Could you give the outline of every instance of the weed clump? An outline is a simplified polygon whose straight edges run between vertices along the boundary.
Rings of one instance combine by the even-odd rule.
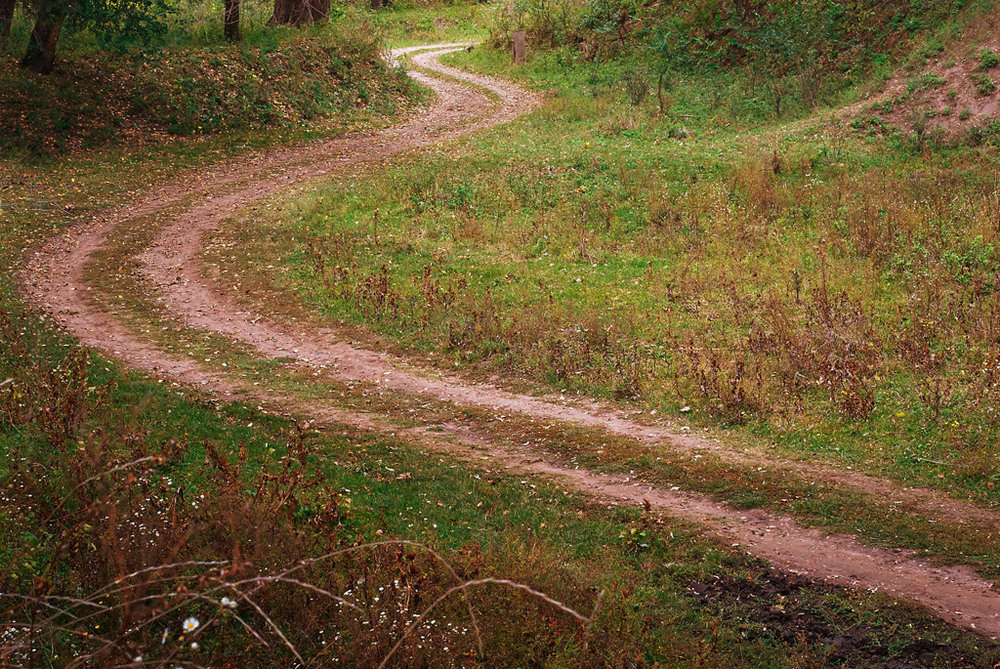
[[[971,75],[972,81],[977,91],[980,96],[988,96],[993,94],[996,90],[996,85],[992,80],[989,75],[984,72]]]
[[[989,48],[983,48],[977,55],[979,62],[979,69],[984,71],[992,69],[1000,65],[1000,56],[993,50]]]
[[[647,73],[644,69],[633,67],[627,69],[622,76],[622,83],[629,101],[632,106],[636,107],[641,105],[645,101],[649,94],[650,88],[650,84]]]
[[[0,570],[0,610],[10,625],[0,641],[0,657],[9,662],[77,663],[97,666],[135,663],[272,666],[334,655],[337,662],[373,667],[393,657],[402,661],[441,665],[459,656],[484,657],[484,635],[493,625],[495,605],[505,609],[551,607],[557,618],[547,622],[580,639],[583,656],[594,615],[586,616],[530,586],[480,573],[474,549],[459,570],[431,547],[416,542],[386,538],[367,543],[355,536],[358,524],[348,491],[331,489],[317,462],[320,455],[306,431],[298,425],[262,457],[252,455],[243,442],[234,454],[209,441],[196,445],[179,438],[155,446],[147,433],[77,432],[71,457],[40,442],[23,442],[12,449],[0,480],[4,563]],[[487,606],[472,607],[472,592],[493,588]],[[195,475],[181,473],[185,462],[197,458],[204,462]]]

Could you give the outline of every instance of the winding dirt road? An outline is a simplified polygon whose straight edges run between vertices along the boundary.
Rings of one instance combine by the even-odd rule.
[[[86,281],[87,272],[116,229],[150,216],[166,219],[154,241],[135,258],[142,278],[171,317],[198,331],[220,334],[246,345],[262,358],[286,358],[337,381],[376,383],[383,390],[587,428],[690,454],[709,452],[724,460],[746,462],[747,454],[710,439],[637,422],[614,407],[515,394],[496,387],[471,383],[345,342],[335,330],[319,330],[285,322],[242,303],[205,278],[198,258],[206,235],[238,210],[296,184],[344,174],[352,165],[377,161],[508,122],[539,107],[541,98],[509,82],[475,75],[442,65],[438,57],[463,45],[440,45],[396,51],[393,57],[412,52],[416,67],[448,76],[443,79],[417,71],[411,75],[437,93],[431,107],[407,122],[384,130],[283,149],[213,168],[153,191],[140,200],[73,229],[39,249],[20,272],[24,295],[46,310],[83,343],[138,369],[230,396],[242,395],[319,420],[385,433],[469,459],[487,454],[492,461],[516,472],[544,475],[603,499],[632,504],[646,503],[702,525],[782,569],[849,587],[881,591],[920,602],[946,620],[994,637],[1000,636],[1000,593],[968,567],[932,567],[908,551],[873,549],[848,536],[831,536],[800,526],[794,519],[757,510],[744,513],[700,495],[558,465],[523,447],[508,444],[485,429],[439,425],[437,434],[428,433],[426,427],[403,429],[373,413],[309,406],[295,399],[246,389],[246,384],[187,357],[164,351],[115,314],[100,290]],[[771,459],[754,454],[754,463],[901,501],[933,519],[999,527],[1000,513],[925,490],[906,489],[876,478],[831,467]]]

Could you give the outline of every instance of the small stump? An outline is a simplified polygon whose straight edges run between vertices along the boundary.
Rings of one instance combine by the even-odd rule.
[[[514,64],[521,64],[525,63],[526,57],[526,39],[524,30],[516,30],[511,32],[512,48],[512,58]]]

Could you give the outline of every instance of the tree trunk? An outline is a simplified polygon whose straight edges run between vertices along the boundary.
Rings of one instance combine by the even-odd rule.
[[[526,59],[526,39],[524,30],[516,30],[511,32],[512,46],[512,59],[514,64],[523,64]]]
[[[275,0],[272,15],[269,21],[269,25],[283,25],[288,24],[289,4],[290,6],[289,0]]]
[[[328,19],[329,17],[331,5],[331,0],[312,0],[310,4],[310,12],[311,20],[315,22]]]
[[[666,70],[660,72],[658,80],[657,94],[659,106],[659,112],[661,116],[665,113],[665,107],[663,94],[664,82],[664,78]]]
[[[31,33],[26,51],[20,66],[41,74],[50,74],[54,68],[55,56],[59,38],[65,15],[58,4],[44,0],[36,0],[33,4],[35,16],[35,23]]]
[[[224,32],[225,38],[231,41],[241,41],[240,26],[240,4],[239,0],[224,0]]]
[[[290,25],[301,26],[329,18],[330,0],[275,0],[274,9],[269,24],[274,25]]]
[[[371,0],[371,8],[373,11],[377,11],[381,9],[383,5],[383,0]]]
[[[0,0],[0,44],[4,43],[10,35],[12,20],[16,4],[16,0]]]

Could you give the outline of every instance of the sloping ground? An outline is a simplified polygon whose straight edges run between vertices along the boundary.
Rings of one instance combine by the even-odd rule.
[[[144,55],[94,56],[68,54],[52,75],[40,76],[18,68],[12,58],[0,58],[0,151],[44,156],[108,145],[145,145],[173,136],[201,137],[221,130],[295,127],[304,123],[348,123],[361,118],[365,109],[391,114],[412,103],[410,84],[380,60],[377,45],[372,36],[331,27],[320,37],[296,36],[278,49],[261,46],[227,46],[199,49],[175,49]]]
[[[947,44],[932,40],[921,52],[913,54],[909,65],[887,82],[886,93],[875,102],[864,107],[859,124],[874,116],[906,133],[915,133],[919,139],[946,139],[950,141],[967,141],[976,145],[985,139],[998,110],[1000,75],[1000,39],[996,38],[997,17],[990,11],[964,32],[961,38]]]
[[[851,587],[879,590],[920,602],[948,621],[994,636],[1000,635],[1000,596],[968,567],[933,567],[907,551],[873,549],[848,536],[832,536],[800,526],[794,519],[761,511],[744,512],[689,492],[653,487],[632,478],[596,473],[565,464],[527,442],[517,447],[511,436],[476,421],[461,427],[439,420],[430,408],[409,418],[419,426],[407,428],[378,417],[383,413],[374,396],[410,397],[428,407],[437,402],[556,425],[574,425],[590,431],[688,452],[705,450],[733,460],[747,457],[725,446],[637,422],[606,406],[573,405],[555,398],[529,397],[432,373],[410,360],[395,359],[350,345],[332,331],[320,331],[253,312],[204,280],[196,260],[204,235],[233,211],[308,179],[346,174],[353,163],[378,160],[512,120],[538,106],[539,98],[514,85],[441,66],[436,59],[448,48],[415,56],[416,65],[450,77],[447,81],[419,74],[415,77],[435,90],[438,98],[427,112],[403,125],[380,132],[279,151],[180,180],[94,224],[82,225],[42,249],[21,275],[25,291],[35,303],[50,310],[70,332],[84,342],[135,367],[232,396],[247,397],[314,418],[399,435],[464,458],[488,457],[518,471],[557,477],[563,483],[619,503],[645,503],[700,522],[750,552],[788,570]],[[363,411],[343,409],[319,381],[313,399],[258,388],[225,371],[164,350],[115,296],[103,293],[87,275],[118,230],[151,219],[159,233],[133,252],[134,266],[167,316],[183,326],[238,342],[259,357],[292,361],[322,380],[379,389]],[[764,460],[764,466],[791,469],[861,491],[901,497],[931,519],[950,522],[960,519],[995,528],[998,517],[994,512],[926,491],[903,490],[887,482],[834,469]],[[500,99],[495,105],[483,90]]]

